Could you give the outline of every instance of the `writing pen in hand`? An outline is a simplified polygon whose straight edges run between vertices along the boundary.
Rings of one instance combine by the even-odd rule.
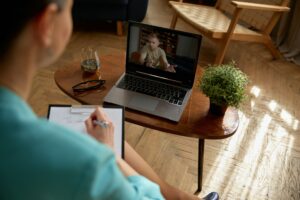
[[[101,120],[94,119],[93,121],[92,121],[94,125],[97,125],[103,128],[107,128],[109,124],[109,122]]]

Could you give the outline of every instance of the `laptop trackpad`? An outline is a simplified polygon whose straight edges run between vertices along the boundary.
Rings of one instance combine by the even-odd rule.
[[[146,96],[138,95],[134,95],[131,99],[129,103],[129,106],[135,108],[142,108],[140,109],[145,110],[154,111],[155,110],[159,102],[158,100],[152,99]]]

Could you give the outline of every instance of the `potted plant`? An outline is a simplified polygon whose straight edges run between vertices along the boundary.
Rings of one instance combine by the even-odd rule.
[[[233,60],[230,64],[223,64],[216,66],[210,66],[206,68],[203,75],[200,80],[200,86],[199,84],[200,89],[205,95],[209,97],[210,101],[210,112],[219,115],[224,115],[225,112],[228,106],[239,107],[240,103],[246,98],[245,90],[247,85],[249,81],[247,75],[237,68]]]

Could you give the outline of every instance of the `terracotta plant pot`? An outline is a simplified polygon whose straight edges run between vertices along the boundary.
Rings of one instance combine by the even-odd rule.
[[[223,116],[225,113],[228,107],[227,105],[223,105],[219,106],[221,105],[215,105],[217,104],[210,103],[210,107],[209,111],[213,114],[219,116]]]

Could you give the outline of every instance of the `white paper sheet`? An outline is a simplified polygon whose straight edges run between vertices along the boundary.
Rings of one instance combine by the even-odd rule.
[[[49,112],[49,118],[48,120],[59,124],[75,130],[78,132],[82,132],[83,134],[87,134],[84,122],[90,115],[95,109],[95,107],[89,106],[78,106],[74,107],[62,106],[51,106]],[[115,131],[114,143],[115,151],[118,155],[122,156],[123,144],[123,125],[124,121],[123,116],[123,108],[116,108],[102,108],[107,115],[112,121],[114,125]]]

